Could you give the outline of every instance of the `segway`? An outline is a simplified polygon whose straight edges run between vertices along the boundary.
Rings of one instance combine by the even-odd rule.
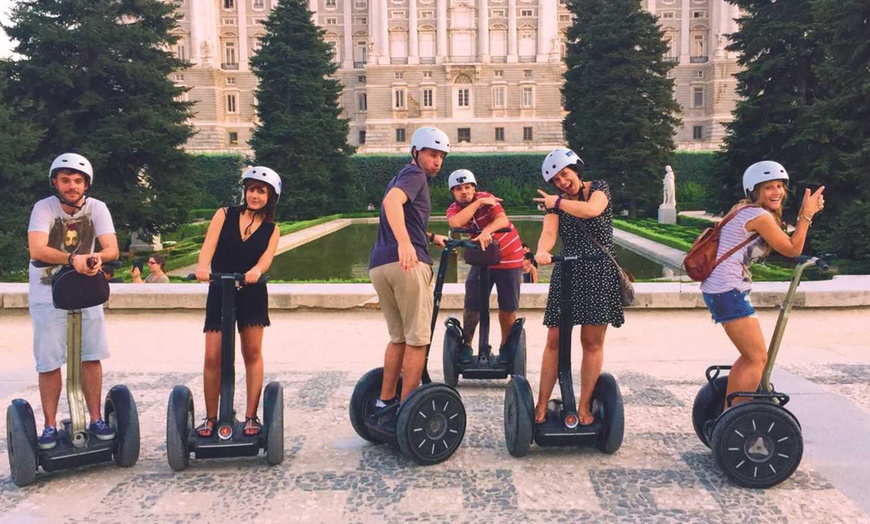
[[[283,386],[275,381],[266,384],[263,393],[263,428],[259,434],[249,436],[244,434],[244,423],[237,420],[233,405],[235,384],[235,345],[236,331],[235,289],[244,284],[244,273],[217,273],[213,272],[210,277],[212,282],[218,282],[222,290],[221,333],[221,375],[218,419],[209,437],[201,437],[195,429],[194,403],[190,389],[182,385],[175,386],[170,395],[167,410],[166,441],[167,458],[171,468],[178,472],[188,467],[191,453],[198,459],[224,458],[246,456],[256,456],[263,450],[270,465],[282,464],[284,457],[283,410]],[[265,283],[269,278],[263,275],[257,283]],[[195,275],[189,275],[187,279],[195,279]]]
[[[802,429],[796,417],[784,407],[790,399],[789,395],[776,391],[770,381],[771,375],[798,287],[805,269],[813,265],[824,271],[828,269],[827,257],[810,257],[802,256],[797,258],[798,262],[782,305],[768,350],[768,360],[764,369],[760,386],[757,392],[734,392],[726,397],[727,376],[721,373],[730,369],[731,365],[714,365],[706,369],[707,383],[699,391],[693,404],[692,419],[694,429],[699,439],[712,450],[718,465],[735,484],[750,488],[766,488],[774,486],[789,478],[801,463],[803,449]],[[753,400],[731,407],[735,398],[747,398]],[[726,400],[730,409],[723,412]]]
[[[412,391],[398,409],[395,433],[380,426],[370,417],[376,410],[375,402],[379,399],[383,380],[383,367],[376,368],[363,375],[354,388],[349,407],[350,420],[354,429],[360,437],[375,444],[388,443],[398,446],[404,455],[420,465],[433,465],[443,462],[453,455],[463,440],[466,427],[466,412],[458,391],[449,385],[432,382],[428,372],[428,359],[431,342],[427,346],[421,386]],[[450,252],[461,246],[480,249],[478,245],[466,240],[448,239],[443,250],[435,284],[433,313],[430,328],[430,341],[435,329]],[[396,397],[401,396],[402,382],[400,377],[396,390]]]
[[[103,418],[115,432],[114,440],[102,440],[92,437],[86,427],[86,404],[82,386],[82,309],[99,305],[108,300],[109,288],[102,273],[89,277],[76,272],[71,266],[63,266],[52,280],[52,291],[55,307],[67,310],[67,397],[71,418],[63,420],[58,428],[57,443],[52,449],[39,450],[33,410],[25,399],[14,399],[7,410],[7,450],[13,482],[21,488],[35,482],[38,466],[48,472],[114,460],[120,467],[131,467],[138,461],[140,446],[139,419],[134,399],[126,385],[116,385],[109,390],[105,399]],[[49,264],[31,262],[40,267],[45,267]],[[92,268],[95,262],[92,258],[88,263]]]
[[[595,421],[588,425],[580,425],[573,385],[571,365],[571,338],[573,327],[571,316],[571,284],[572,264],[579,258],[570,256],[553,256],[552,261],[562,263],[559,330],[558,372],[561,399],[551,399],[548,403],[548,412],[545,421],[539,424],[535,424],[535,402],[530,385],[523,375],[515,374],[509,383],[505,395],[504,420],[506,444],[511,455],[521,457],[527,454],[533,441],[540,446],[581,446],[594,445],[603,453],[613,454],[621,447],[624,431],[624,408],[620,390],[612,375],[602,372],[597,380],[592,397],[592,413]]]
[[[462,363],[459,358],[460,349],[463,344],[464,335],[461,323],[456,317],[450,317],[445,322],[446,329],[443,350],[443,366],[444,380],[447,385],[455,387],[458,383],[459,376],[469,379],[503,379],[515,374],[526,375],[526,337],[524,329],[525,318],[518,318],[512,326],[507,342],[501,350],[497,359],[493,357],[489,342],[490,316],[489,296],[491,291],[489,280],[490,268],[486,265],[478,266],[479,274],[479,285],[480,309],[478,353],[470,363]],[[481,232],[464,229],[452,229],[450,233],[476,235]],[[496,231],[496,233],[511,232],[510,227]]]

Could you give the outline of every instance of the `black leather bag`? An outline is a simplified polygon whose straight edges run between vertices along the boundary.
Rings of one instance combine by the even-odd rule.
[[[110,295],[109,284],[105,278],[102,271],[93,276],[85,275],[77,272],[72,266],[67,265],[62,267],[52,275],[52,297],[55,308],[66,310],[74,310],[87,308],[103,304],[108,300]]]
[[[499,245],[494,239],[485,250],[470,248],[465,248],[464,253],[464,259],[469,265],[482,267],[495,265],[500,263],[501,259]]]

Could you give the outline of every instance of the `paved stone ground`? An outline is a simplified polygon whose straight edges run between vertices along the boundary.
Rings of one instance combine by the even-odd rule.
[[[533,449],[523,460],[511,457],[504,446],[502,413],[505,381],[460,382],[460,389],[468,415],[468,430],[460,450],[447,462],[431,467],[415,466],[392,447],[370,445],[355,435],[347,416],[348,399],[360,374],[379,364],[386,338],[379,311],[360,311],[344,313],[284,312],[274,314],[265,339],[267,380],[279,380],[285,387],[285,463],[270,468],[263,458],[193,461],[187,471],[172,473],[165,460],[165,405],[173,384],[189,385],[201,417],[201,312],[111,313],[108,321],[114,357],[106,361],[105,387],[124,382],[135,395],[142,428],[141,456],[135,468],[123,469],[108,465],[39,475],[37,483],[21,490],[11,482],[6,454],[5,419],[0,419],[0,522],[209,522],[220,521],[293,522],[570,522],[592,520],[603,522],[827,522],[870,523],[864,502],[844,495],[844,487],[819,472],[830,465],[812,460],[812,448],[826,443],[807,440],[805,459],[793,478],[768,491],[740,489],[726,482],[709,450],[698,441],[691,427],[691,405],[707,364],[733,361],[734,353],[723,332],[711,324],[703,311],[629,311],[626,326],[608,332],[605,368],[615,375],[624,394],[627,426],[624,446],[612,457],[589,448]],[[823,387],[870,415],[870,358],[864,333],[868,310],[795,310],[780,356],[781,369]],[[6,407],[12,398],[23,397],[39,408],[30,352],[30,326],[26,313],[0,313],[0,401]],[[544,335],[541,311],[527,314],[530,379],[535,389]],[[832,415],[821,413],[801,420],[807,434]],[[440,346],[444,327],[438,326],[432,369],[440,377]],[[774,312],[760,313],[766,334],[772,331]],[[238,365],[237,405],[245,379]]]

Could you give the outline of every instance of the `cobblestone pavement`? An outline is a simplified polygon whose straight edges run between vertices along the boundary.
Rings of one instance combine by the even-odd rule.
[[[128,469],[105,465],[39,475],[36,484],[20,489],[11,482],[6,454],[5,419],[0,437],[0,522],[241,522],[580,522],[817,522],[870,523],[870,517],[806,458],[791,479],[768,491],[741,489],[726,482],[709,450],[695,437],[691,424],[691,406],[707,364],[730,362],[735,356],[724,334],[701,311],[629,312],[625,327],[608,332],[605,369],[615,374],[625,399],[626,441],[614,456],[591,449],[534,447],[524,459],[513,459],[505,449],[503,423],[504,381],[461,381],[460,389],[469,419],[464,443],[452,458],[437,466],[419,467],[403,457],[394,447],[370,445],[355,435],[347,416],[349,398],[359,375],[380,363],[386,331],[378,311],[346,313],[291,312],[275,314],[265,340],[266,380],[279,380],[284,386],[286,459],[281,466],[269,467],[263,456],[248,459],[194,460],[185,472],[171,472],[165,458],[166,401],[173,385],[186,384],[193,390],[198,418],[201,414],[202,313],[109,314],[109,326],[114,356],[105,362],[104,390],[114,384],[125,383],[135,395],[142,433],[139,464]],[[861,326],[868,310],[822,311],[795,311],[780,357],[783,369],[824,387],[870,413],[870,358]],[[41,422],[30,351],[30,325],[26,314],[0,314],[0,399],[5,407],[18,396],[32,402]],[[544,335],[540,311],[527,316],[530,381],[535,389]],[[436,380],[440,375],[440,346],[444,327],[438,327],[432,369]],[[240,406],[245,376],[238,362],[236,401]],[[761,312],[766,334],[771,332],[775,316]]]

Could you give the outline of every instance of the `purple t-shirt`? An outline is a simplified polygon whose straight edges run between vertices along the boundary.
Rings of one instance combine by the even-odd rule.
[[[394,187],[401,189],[409,198],[403,206],[405,226],[416,252],[419,261],[430,265],[434,263],[428,252],[428,240],[426,234],[426,229],[431,211],[431,202],[427,175],[420,167],[409,163],[401,169],[398,173],[388,184],[384,196]],[[398,243],[387,220],[383,206],[381,206],[379,216],[379,224],[376,242],[370,254],[369,269],[398,261]]]

